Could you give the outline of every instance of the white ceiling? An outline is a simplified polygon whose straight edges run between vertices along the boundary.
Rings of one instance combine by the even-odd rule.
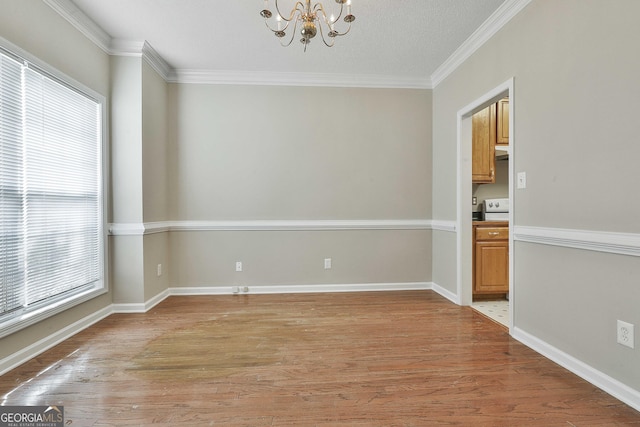
[[[349,76],[353,78],[376,78],[409,82],[430,82],[430,77],[506,0],[352,0],[352,12],[356,17],[350,34],[337,39],[334,47],[328,49],[319,38],[314,39],[305,52],[297,37],[290,47],[281,47],[277,38],[265,27],[263,18],[258,14],[264,7],[264,0],[72,0],[73,4],[116,41],[146,41],[172,69],[180,71],[250,75],[262,73],[273,75],[305,74]],[[335,9],[334,0],[323,0],[326,9]],[[280,7],[293,5],[293,0],[280,0]]]

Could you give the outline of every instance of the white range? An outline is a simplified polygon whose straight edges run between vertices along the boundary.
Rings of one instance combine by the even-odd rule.
[[[497,198],[495,199],[485,199],[483,206],[483,219],[486,221],[509,221],[509,216],[510,202],[509,198]]]

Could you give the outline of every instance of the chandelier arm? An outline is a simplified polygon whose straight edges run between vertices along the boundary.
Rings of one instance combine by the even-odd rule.
[[[351,28],[351,23],[349,23],[349,25],[346,31],[345,32],[341,32],[340,34],[340,32],[336,34],[336,37],[347,35],[350,32]]]
[[[276,27],[275,29],[270,26],[266,18],[265,19],[265,24],[268,29],[274,33],[279,32],[277,31],[286,31],[291,22],[292,21],[287,21],[283,28],[282,28],[279,30]]]
[[[327,16],[325,9],[324,11],[324,6],[320,3],[315,3],[313,7],[313,12],[317,14],[317,13],[321,13],[325,23],[330,26],[330,21]],[[334,20],[333,23],[335,24],[341,17],[343,13],[344,5],[340,3],[340,11],[338,15]]]
[[[331,43],[328,43],[325,38],[324,32],[322,29],[322,25],[319,25],[320,30],[321,38],[324,44],[328,47],[333,47],[333,46],[335,42],[335,38],[332,38],[332,39]]]
[[[285,21],[284,27],[280,28],[276,27],[275,28],[270,25],[266,16],[265,19],[265,24],[269,30],[275,33],[282,31],[282,32],[286,32],[288,28],[291,23],[297,21],[296,13],[300,13],[299,7],[302,7],[302,3],[299,1],[296,3],[294,9],[293,8],[290,15],[288,19],[280,12],[278,4],[278,0],[275,0],[275,5],[277,12],[277,16],[281,18],[281,21]]]
[[[288,42],[284,43],[283,44],[282,39],[280,42],[281,46],[286,47],[290,46],[292,44],[294,37],[295,39],[297,27],[298,21],[296,21],[298,20],[294,21],[294,27],[292,32],[291,33],[291,37]]]
[[[334,38],[331,39],[331,43],[327,43],[327,39],[324,38],[324,34],[321,29],[320,32],[321,37],[322,35],[322,44],[323,42],[325,46],[329,47],[333,47],[336,41],[336,39]]]
[[[304,5],[299,1],[296,2],[293,9],[292,9],[288,19],[280,12],[278,4],[278,0],[275,0],[275,6],[277,13],[284,21],[289,22],[294,20],[297,12],[302,13],[304,13]]]

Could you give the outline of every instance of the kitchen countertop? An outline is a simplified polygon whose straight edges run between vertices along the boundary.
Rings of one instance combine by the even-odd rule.
[[[475,226],[488,226],[509,226],[509,222],[507,221],[472,221],[472,225]]]

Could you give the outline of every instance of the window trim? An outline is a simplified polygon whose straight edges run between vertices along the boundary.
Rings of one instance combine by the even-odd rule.
[[[88,87],[0,36],[0,52],[6,55],[25,63],[34,70],[76,92],[89,98],[100,105],[101,113],[101,130],[100,134],[101,158],[101,232],[102,236],[101,259],[102,280],[92,288],[66,297],[54,298],[52,302],[39,308],[6,320],[0,324],[0,338],[10,335],[42,321],[109,292],[109,272],[108,207],[109,198],[108,194],[109,170],[108,143],[109,139],[108,128],[108,103],[106,97]]]

